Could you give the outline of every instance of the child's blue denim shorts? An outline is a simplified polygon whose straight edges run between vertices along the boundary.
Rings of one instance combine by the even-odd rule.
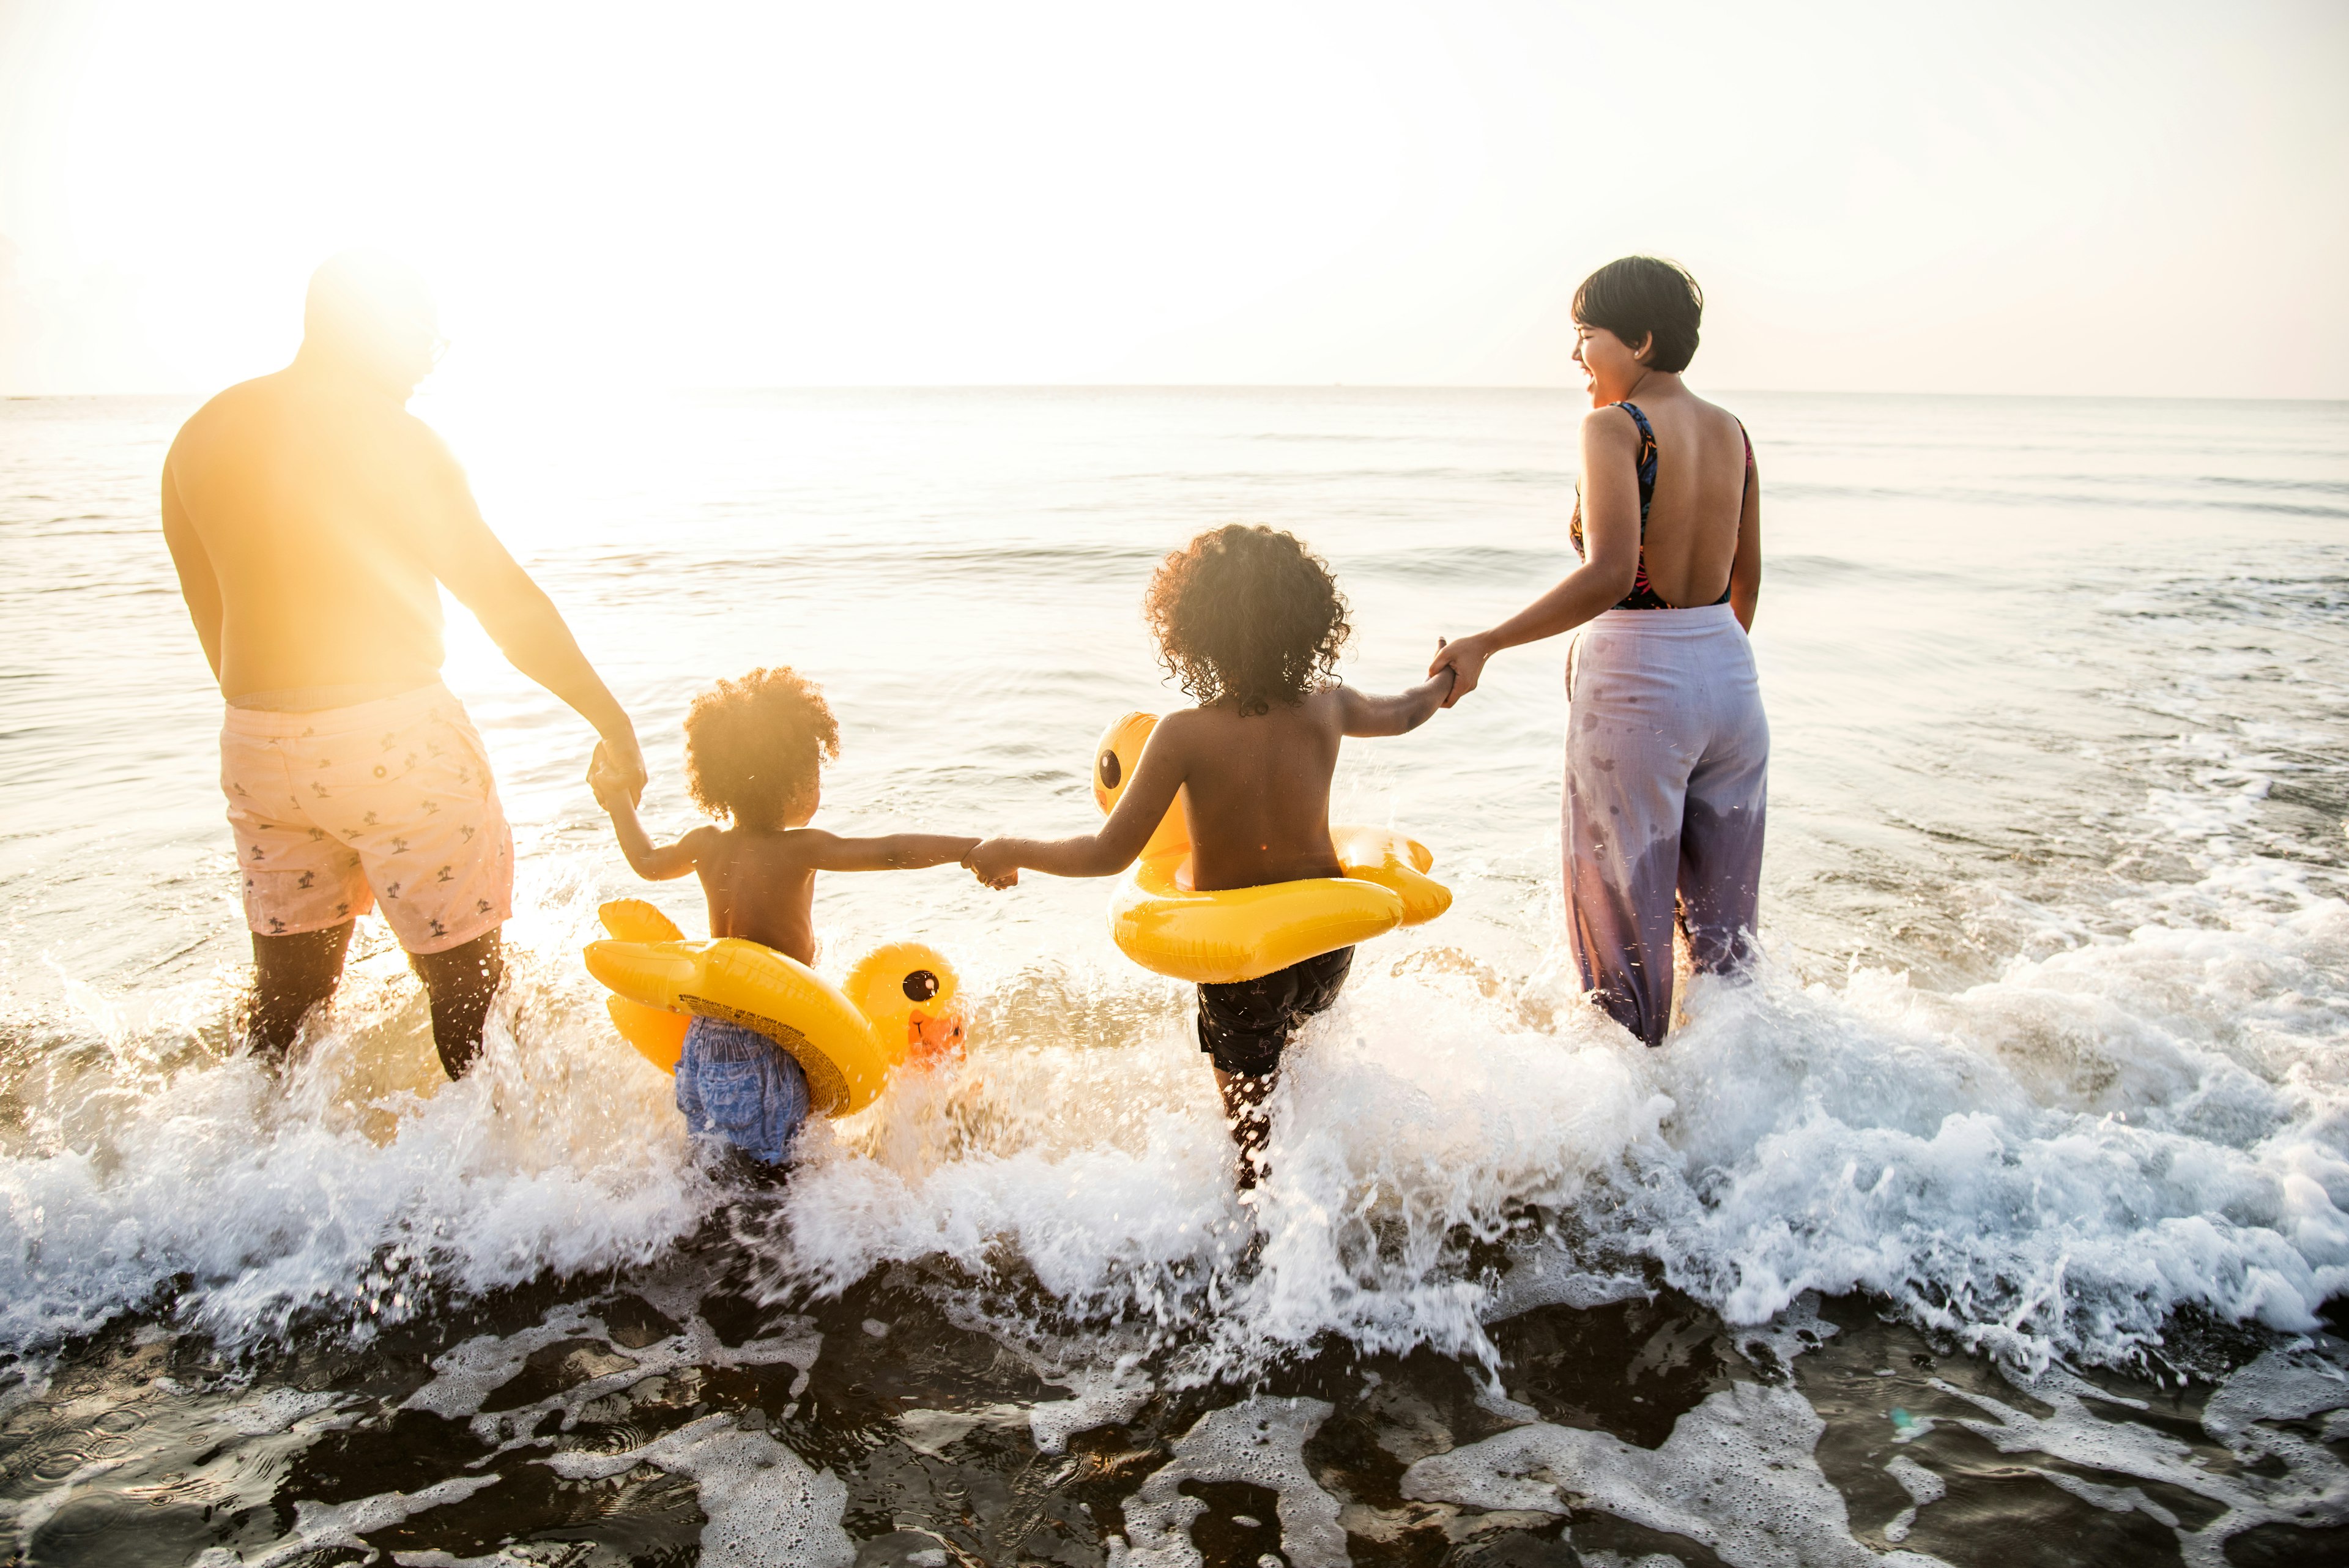
[[[810,1111],[806,1075],[795,1060],[767,1036],[720,1020],[696,1015],[689,1023],[675,1077],[675,1101],[692,1136],[719,1139],[753,1158],[773,1166],[784,1163],[790,1143]]]

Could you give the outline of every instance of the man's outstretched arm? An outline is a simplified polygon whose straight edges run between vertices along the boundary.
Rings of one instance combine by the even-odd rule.
[[[428,432],[440,468],[440,514],[430,531],[431,566],[436,576],[475,616],[515,668],[567,703],[594,727],[603,742],[602,762],[632,800],[639,797],[647,774],[631,721],[587,659],[554,604],[512,556],[481,517],[460,467]]]

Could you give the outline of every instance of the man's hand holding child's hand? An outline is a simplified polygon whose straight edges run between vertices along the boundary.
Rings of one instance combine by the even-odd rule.
[[[971,869],[980,881],[991,888],[1001,889],[1018,885],[1019,867],[1008,842],[1002,838],[988,839],[975,846],[962,864]]]
[[[586,780],[600,806],[609,814],[619,810],[621,806],[635,805],[633,781],[624,770],[615,765],[607,753],[605,743],[599,741],[594,751]]]

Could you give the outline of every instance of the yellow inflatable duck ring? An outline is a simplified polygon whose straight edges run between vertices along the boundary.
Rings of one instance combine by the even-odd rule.
[[[795,1058],[807,1075],[812,1110],[826,1116],[846,1116],[865,1108],[879,1096],[892,1070],[907,1059],[928,1060],[959,1048],[964,1036],[964,1009],[954,968],[935,949],[915,942],[890,943],[863,957],[838,988],[793,959],[740,938],[692,941],[657,909],[641,899],[606,902],[598,911],[609,939],[590,943],[584,952],[588,971],[613,992],[606,1009],[622,1037],[665,1072],[676,1072],[690,1015],[718,1017],[765,1034]]]
[[[1111,898],[1112,937],[1125,954],[1148,970],[1194,982],[1220,983],[1257,978],[1319,954],[1443,915],[1453,900],[1450,890],[1426,875],[1434,859],[1425,846],[1390,830],[1333,826],[1330,836],[1344,876],[1217,891],[1197,892],[1189,886],[1189,845],[1184,797],[1178,797]],[[1156,714],[1129,713],[1108,727],[1095,749],[1092,773],[1094,798],[1104,815],[1112,810],[1157,722]]]

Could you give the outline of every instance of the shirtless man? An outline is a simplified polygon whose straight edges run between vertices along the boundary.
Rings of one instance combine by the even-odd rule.
[[[462,705],[442,682],[441,584],[470,608],[515,666],[584,716],[603,739],[599,767],[633,797],[646,776],[634,729],[550,601],[486,526],[453,456],[404,404],[438,359],[437,313],[420,278],[389,259],[353,252],[326,262],[308,286],[303,346],[288,368],[222,391],[185,423],[169,452],[161,479],[161,524],[199,639],[227,703],[220,774],[241,867],[256,970],[250,1049],[281,1061],[309,1011],[332,996],[355,919],[378,901],[429,992],[437,1052],[452,1079],[471,1066],[502,969],[499,930],[511,911],[513,847],[483,746]]]

